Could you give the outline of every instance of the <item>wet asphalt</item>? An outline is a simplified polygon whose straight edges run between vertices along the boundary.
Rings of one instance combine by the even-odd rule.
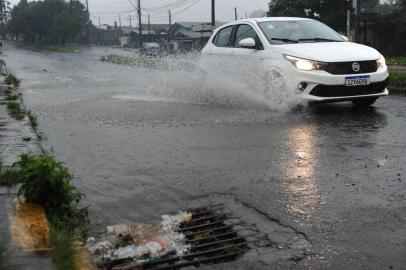
[[[160,215],[178,210],[187,209],[192,202],[210,195],[232,197],[273,220],[306,235],[312,246],[311,251],[306,257],[284,265],[286,269],[405,269],[406,261],[406,120],[406,97],[382,97],[372,108],[356,109],[350,103],[294,106],[277,110],[259,103],[249,95],[234,97],[227,91],[201,99],[204,86],[189,78],[196,76],[187,72],[165,72],[101,63],[99,56],[111,52],[106,49],[84,49],[78,54],[65,54],[35,51],[21,48],[11,43],[5,43],[3,56],[13,72],[23,81],[22,90],[25,104],[38,118],[40,130],[44,138],[43,145],[59,159],[65,162],[75,177],[75,183],[87,195],[85,203],[91,206],[92,227],[96,230],[104,225],[126,222],[150,222],[159,219]],[[275,266],[262,264],[255,269],[274,269]]]

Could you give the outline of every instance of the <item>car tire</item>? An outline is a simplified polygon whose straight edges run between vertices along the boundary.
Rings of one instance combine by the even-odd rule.
[[[375,101],[379,98],[375,98],[375,97],[373,98],[369,98],[357,99],[352,101],[355,106],[364,107],[370,106],[375,103]]]

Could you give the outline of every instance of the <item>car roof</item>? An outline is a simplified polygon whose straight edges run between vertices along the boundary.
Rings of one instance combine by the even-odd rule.
[[[314,19],[312,19],[299,17],[264,17],[260,18],[256,18],[242,19],[228,23],[218,28],[223,28],[227,26],[234,25],[240,23],[248,22],[251,23],[261,22],[272,21],[293,21],[306,20],[310,21]]]
[[[273,21],[289,21],[306,20],[313,20],[309,18],[297,17],[263,17],[261,18],[252,18],[248,20],[258,21],[256,22]]]

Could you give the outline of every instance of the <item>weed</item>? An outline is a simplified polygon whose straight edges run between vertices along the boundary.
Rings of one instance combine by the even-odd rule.
[[[6,98],[6,100],[10,101],[14,101],[18,100],[18,95],[12,94],[8,94]]]
[[[20,182],[19,177],[19,171],[14,168],[5,168],[0,165],[0,186],[11,186],[16,184]]]
[[[21,107],[21,104],[17,102],[10,102],[7,104],[7,108],[10,115],[14,118],[18,120],[23,120],[25,116],[25,112],[24,111]]]
[[[13,85],[15,87],[19,87],[20,81],[21,80],[19,80],[12,74],[8,74],[5,79],[5,83],[8,85]]]
[[[77,254],[77,252],[73,241],[74,237],[73,233],[63,229],[55,227],[56,226],[51,226],[50,233],[50,237],[52,249],[52,257],[54,261],[57,266],[58,270],[72,270],[77,269],[75,262],[75,258]]]
[[[29,120],[33,129],[36,131],[38,125],[37,118],[30,112],[32,111],[28,111],[27,115],[28,115]],[[39,135],[38,136],[39,138]]]

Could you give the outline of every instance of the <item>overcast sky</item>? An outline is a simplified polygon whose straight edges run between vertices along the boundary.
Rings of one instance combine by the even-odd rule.
[[[202,21],[210,22],[210,14],[211,0],[141,0],[143,10],[143,22],[147,23],[147,13],[150,12],[151,16],[151,23],[168,23],[168,9],[172,9],[172,22],[181,21]],[[129,25],[129,14],[134,18],[136,14],[134,7],[130,4],[130,0],[89,0],[89,7],[92,18],[94,24],[98,25],[98,17],[100,16],[101,23],[113,24],[114,21],[118,21],[120,13],[122,20],[122,25]],[[270,0],[216,0],[216,20],[226,22],[234,19],[234,7],[238,8],[238,17],[245,17],[245,12],[249,14],[256,10],[267,10],[267,4]],[[11,0],[12,5],[20,1],[18,0]],[[81,0],[82,4],[87,0]],[[138,0],[131,0],[135,2]]]

